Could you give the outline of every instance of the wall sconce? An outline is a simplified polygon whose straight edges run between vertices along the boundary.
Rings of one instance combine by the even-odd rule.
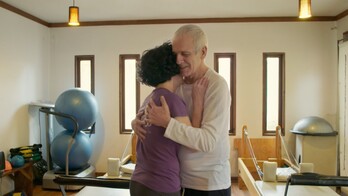
[[[69,9],[69,23],[67,23],[71,26],[78,26],[80,25],[79,20],[79,9],[76,5],[75,7],[75,0],[73,0],[73,6],[70,6]]]
[[[299,0],[299,18],[308,18],[312,16],[311,11],[311,0]]]

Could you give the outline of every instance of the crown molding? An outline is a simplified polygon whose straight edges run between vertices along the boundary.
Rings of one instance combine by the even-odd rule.
[[[130,25],[138,25],[161,24],[171,24],[194,23],[238,23],[261,22],[311,22],[315,21],[317,22],[332,21],[336,21],[348,15],[348,9],[336,16],[315,16],[308,19],[300,19],[297,17],[252,17],[230,18],[204,18],[170,19],[163,19],[141,20],[123,20],[101,21],[80,21],[80,26],[107,26]],[[50,28],[67,27],[72,27],[65,23],[49,23],[41,19],[8,4],[0,0],[0,7],[1,7],[31,20]]]

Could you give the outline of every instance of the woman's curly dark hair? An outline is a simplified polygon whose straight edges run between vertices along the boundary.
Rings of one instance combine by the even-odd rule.
[[[140,61],[137,65],[137,77],[138,81],[146,85],[150,86],[155,87],[159,84],[171,79],[171,77],[180,73],[180,69],[176,62],[176,57],[172,50],[172,46],[170,42],[166,42],[161,45],[152,49],[146,50],[143,54]]]

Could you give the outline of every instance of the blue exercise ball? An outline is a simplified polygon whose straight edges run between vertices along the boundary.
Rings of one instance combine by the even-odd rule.
[[[69,158],[68,162],[69,170],[76,170],[82,168],[86,166],[92,154],[92,144],[88,136],[84,132],[78,131],[74,139],[75,140],[72,146],[69,154]],[[50,151],[51,157],[53,162],[58,165],[62,169],[66,169],[66,156],[69,144],[72,138],[73,131],[69,130],[64,130],[57,135],[53,140],[51,144]]]
[[[21,167],[25,164],[25,160],[23,156],[19,155],[16,155],[12,157],[10,161],[11,164],[13,168],[17,168]]]
[[[75,88],[64,91],[62,94],[60,94],[55,103],[55,111],[61,113],[67,114],[73,116],[76,120],[78,124],[78,130],[84,130],[86,129],[95,123],[98,113],[98,105],[96,100],[93,94],[88,91],[78,88]],[[74,124],[72,120],[67,118],[55,115],[56,119],[57,119],[58,123],[68,130],[74,130]]]

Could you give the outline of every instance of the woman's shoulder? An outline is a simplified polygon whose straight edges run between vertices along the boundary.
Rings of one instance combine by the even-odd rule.
[[[182,98],[178,96],[178,95],[173,92],[169,91],[168,89],[160,88],[158,89],[156,89],[154,95],[155,93],[155,96],[158,100],[161,96],[165,96],[163,97],[165,98],[167,103],[174,102],[182,101]]]

